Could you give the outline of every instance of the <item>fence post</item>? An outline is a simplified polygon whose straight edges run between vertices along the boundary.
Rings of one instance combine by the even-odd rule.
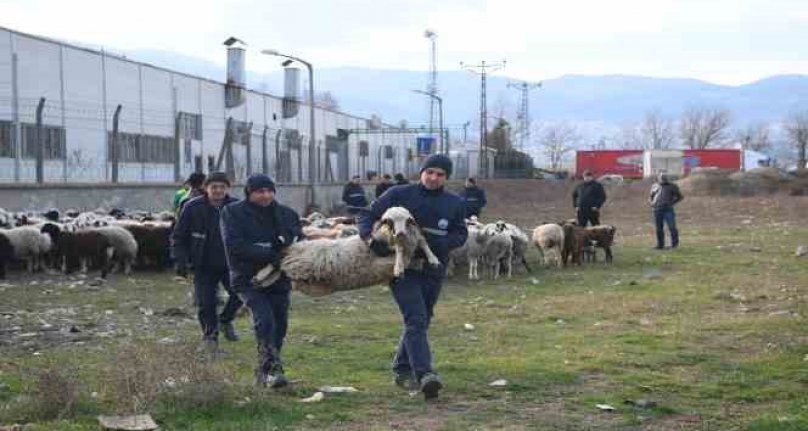
[[[246,134],[246,142],[243,144],[246,144],[246,176],[249,177],[252,173],[252,134],[251,129],[252,131],[253,122],[250,122],[247,127]]]
[[[262,174],[269,175],[268,168],[267,140],[268,126],[265,125],[263,130],[262,137]]]
[[[119,123],[120,113],[122,109],[122,105],[120,103],[116,108],[113,118],[113,126],[110,152],[112,157],[112,170],[111,174],[112,178],[112,183],[118,183],[119,175],[119,147],[118,143]]]
[[[175,117],[175,125],[174,138],[175,142],[174,161],[174,182],[181,182],[181,167],[180,163],[184,160],[185,151],[184,150],[184,142],[181,141],[181,135],[183,115],[182,113],[177,113]]]
[[[36,169],[36,182],[40,184],[44,183],[44,155],[43,140],[42,125],[43,121],[42,119],[45,101],[46,100],[43,96],[39,101],[36,112],[36,126],[35,139]]]

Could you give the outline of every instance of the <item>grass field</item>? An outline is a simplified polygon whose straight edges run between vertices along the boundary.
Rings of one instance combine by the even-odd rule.
[[[248,316],[237,319],[243,341],[223,344],[225,356],[217,362],[197,361],[198,328],[188,298],[189,286],[173,281],[169,273],[138,273],[129,278],[114,274],[106,285],[97,288],[63,276],[13,277],[0,287],[0,424],[29,423],[32,430],[96,430],[96,415],[147,411],[167,430],[379,429],[456,430],[483,429],[612,430],[808,430],[808,259],[793,256],[798,245],[808,245],[808,228],[798,214],[808,214],[808,199],[779,197],[763,202],[749,198],[703,198],[686,200],[679,212],[683,247],[674,251],[654,252],[645,209],[618,214],[619,198],[603,215],[621,231],[614,264],[520,273],[515,278],[472,282],[458,276],[446,283],[430,333],[437,368],[447,385],[437,402],[429,403],[393,385],[389,365],[400,331],[399,315],[387,289],[379,286],[318,299],[293,294],[292,318],[284,354],[292,387],[278,392],[254,389],[252,372],[256,357]],[[490,217],[516,220],[525,227],[562,214],[563,201],[546,205],[556,209],[538,214],[518,202],[494,202]],[[331,395],[317,403],[300,403],[324,385],[357,387],[358,393]],[[632,206],[633,193],[623,191],[622,206]],[[488,386],[496,379],[508,380],[505,387]],[[613,406],[613,412],[599,410],[597,403]]]

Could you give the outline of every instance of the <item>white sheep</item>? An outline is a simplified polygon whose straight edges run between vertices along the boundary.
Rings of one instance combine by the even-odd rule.
[[[551,261],[555,262],[556,266],[561,267],[563,262],[562,259],[562,248],[564,244],[564,232],[562,227],[557,224],[543,224],[534,229],[532,237],[534,245],[538,248],[539,254],[539,262],[543,263],[547,266],[551,266]]]
[[[13,259],[22,260],[26,260],[28,273],[41,269],[41,262],[40,258],[50,250],[52,245],[50,236],[41,232],[38,228],[27,226],[23,227],[15,228],[0,231],[0,277],[4,277],[7,263]]]
[[[502,263],[505,262],[508,266],[508,278],[512,276],[513,241],[511,235],[507,232],[499,232],[495,230],[488,229],[484,229],[484,233],[487,237],[483,251],[482,257],[491,272],[492,279],[498,279]]]
[[[391,245],[395,252],[393,256],[385,257],[378,257],[373,254],[366,243],[358,236],[334,239],[323,239],[297,242],[289,246],[285,251],[279,268],[291,279],[294,288],[312,296],[323,296],[337,291],[350,290],[390,282],[393,278],[401,276],[405,268],[409,267],[415,251],[420,248],[424,253],[429,264],[435,266],[440,265],[440,261],[429,248],[426,240],[409,211],[401,207],[392,207],[385,212],[374,227],[373,240],[385,242]],[[266,287],[275,282],[280,274],[271,264],[256,273],[254,280],[257,286]]]
[[[133,235],[130,231],[121,226],[112,225],[91,229],[100,233],[108,238],[114,250],[113,258],[117,264],[122,264],[124,268],[124,274],[130,274],[132,265],[137,258],[138,252],[138,244]]]

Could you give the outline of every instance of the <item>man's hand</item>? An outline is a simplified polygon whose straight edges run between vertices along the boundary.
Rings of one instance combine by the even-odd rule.
[[[595,212],[599,212],[599,208],[597,207],[592,207],[591,210]]]
[[[574,209],[577,214],[579,211],[579,207],[576,206]]]
[[[375,240],[376,239],[371,239],[368,244],[370,249],[373,254],[379,257],[386,257],[392,255],[393,253],[387,242]]]

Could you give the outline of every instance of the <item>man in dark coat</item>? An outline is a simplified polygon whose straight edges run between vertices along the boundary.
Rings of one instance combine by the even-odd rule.
[[[343,202],[348,206],[348,212],[353,215],[358,214],[361,208],[365,208],[368,204],[364,189],[361,185],[359,176],[356,175],[352,177],[351,181],[344,186],[342,197]]]
[[[238,200],[228,195],[230,184],[228,177],[222,172],[211,173],[204,183],[205,194],[187,201],[180,214],[179,220],[172,231],[171,240],[172,255],[176,261],[177,274],[182,277],[186,277],[188,273],[188,264],[192,265],[194,273],[194,296],[198,311],[198,319],[202,329],[204,341],[210,351],[215,352],[218,346],[218,334],[220,327],[228,341],[237,341],[238,337],[233,325],[234,316],[242,304],[238,296],[230,287],[229,273],[220,231],[220,211],[225,206]],[[218,289],[219,282],[223,285],[229,296],[221,313],[217,317]]]
[[[393,187],[371,205],[369,211],[362,213],[359,222],[360,237],[369,241],[374,222],[378,220],[387,209],[394,206],[400,206],[409,210],[425,235],[430,248],[440,260],[441,265],[436,268],[424,263],[422,267],[412,266],[404,271],[404,275],[391,283],[391,291],[403,318],[404,330],[393,363],[396,384],[405,387],[418,387],[427,399],[435,398],[442,387],[442,382],[432,367],[432,358],[427,332],[446,272],[446,264],[450,250],[462,246],[468,237],[464,220],[465,208],[461,199],[456,195],[445,190],[443,185],[452,173],[452,162],[446,155],[436,154],[427,158],[422,165],[420,183]],[[371,252],[381,256],[391,253],[388,245],[370,240]]]
[[[583,175],[584,180],[574,191],[572,197],[579,225],[585,227],[590,222],[592,226],[596,226],[600,224],[599,216],[601,207],[605,203],[606,199],[605,191],[602,185],[594,179],[592,172],[587,170]]]
[[[283,249],[298,239],[303,237],[298,214],[290,208],[275,201],[275,183],[265,174],[255,174],[248,178],[245,189],[245,200],[224,207],[221,220],[223,240],[226,248],[232,286],[239,294],[252,314],[260,359],[256,371],[256,383],[260,386],[279,388],[287,385],[288,381],[284,375],[280,354],[287,331],[291,283],[285,275],[266,289],[256,289],[252,282],[254,274],[268,263],[279,264]]]
[[[199,172],[191,173],[183,186],[183,188],[176,192],[174,196],[173,206],[176,218],[178,217],[184,204],[190,199],[204,194],[204,186],[206,177],[204,173]]]
[[[664,227],[666,223],[671,235],[671,248],[677,248],[679,244],[679,237],[674,210],[674,206],[682,200],[683,196],[675,183],[670,182],[668,176],[664,173],[660,173],[656,182],[651,189],[649,199],[649,204],[653,207],[657,244],[655,249],[664,249],[665,240]]]
[[[376,186],[375,191],[375,197],[378,198],[387,190],[391,187],[395,185],[392,181],[391,175],[387,174],[383,174],[380,181]]]
[[[464,190],[460,194],[460,196],[464,201],[466,209],[466,217],[475,216],[479,218],[482,210],[487,203],[485,191],[481,188],[477,186],[474,178],[467,178]]]
[[[409,184],[409,182],[402,173],[396,173],[394,177],[396,186],[397,185],[404,185]]]

